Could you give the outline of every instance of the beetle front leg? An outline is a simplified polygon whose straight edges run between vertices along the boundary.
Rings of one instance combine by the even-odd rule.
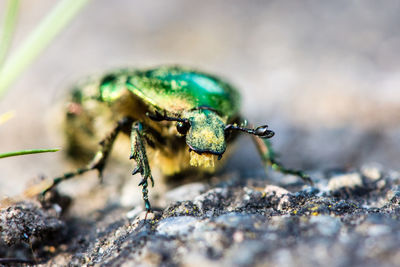
[[[265,169],[266,168],[270,165],[273,170],[280,172],[284,174],[288,174],[293,175],[300,177],[303,181],[311,185],[313,185],[313,183],[310,177],[302,171],[298,170],[288,169],[284,167],[281,163],[276,160],[276,156],[271,144],[270,140],[260,138],[253,136],[253,140],[264,164]]]
[[[84,173],[92,170],[97,169],[99,173],[99,178],[101,179],[103,170],[115,140],[122,128],[124,128],[126,124],[132,122],[127,118],[118,122],[116,127],[112,131],[105,139],[100,142],[101,148],[95,155],[89,164],[82,168],[80,168],[75,171],[66,173],[59,177],[54,178],[52,184],[42,191],[41,194],[43,196],[52,189],[60,183],[64,181],[72,178]]]
[[[149,165],[144,143],[143,132],[143,126],[141,122],[136,122],[132,124],[131,135],[131,152],[130,159],[134,159],[137,165],[135,169],[133,170],[132,175],[140,173],[142,177],[141,183],[140,181],[139,186],[142,186],[142,190],[143,198],[147,212],[150,212],[151,208],[150,203],[148,199],[148,178],[154,187],[154,182]]]

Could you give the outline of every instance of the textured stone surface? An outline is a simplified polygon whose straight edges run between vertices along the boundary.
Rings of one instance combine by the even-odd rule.
[[[396,265],[400,259],[398,248],[400,244],[400,174],[396,172],[386,172],[371,165],[365,165],[358,171],[329,176],[315,180],[314,188],[298,183],[293,184],[269,185],[265,179],[259,178],[213,183],[204,183],[204,188],[209,187],[205,192],[190,199],[173,202],[163,207],[158,207],[144,220],[144,212],[136,211],[133,217],[132,212],[121,206],[110,205],[101,210],[93,211],[84,217],[77,217],[72,214],[63,217],[65,221],[61,222],[57,216],[48,218],[46,224],[48,228],[68,233],[52,247],[51,253],[46,243],[46,235],[41,234],[42,244],[36,242],[35,253],[42,256],[39,260],[46,265],[69,263],[73,266],[90,265],[98,264],[102,266],[201,266],[205,264],[213,266],[253,266],[258,265],[307,266],[313,265],[336,266],[357,266]],[[29,203],[20,204],[2,211],[1,218],[10,216],[18,206],[25,205],[24,213],[33,214],[37,217],[26,217],[21,225],[27,224],[30,219],[42,216],[44,211]],[[173,193],[200,187],[197,181],[193,186],[187,185],[172,189]],[[21,236],[21,230],[10,227],[5,236]],[[357,186],[350,184],[342,177],[357,175]],[[33,259],[29,251],[20,249],[19,257]],[[77,199],[75,205],[83,205],[88,199]],[[336,185],[333,190],[328,186],[333,180]],[[42,221],[36,220],[37,226],[42,225]]]

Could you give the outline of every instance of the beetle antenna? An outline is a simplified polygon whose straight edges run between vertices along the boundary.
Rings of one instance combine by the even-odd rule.
[[[189,122],[187,121],[189,120],[176,117],[170,117],[165,114],[165,112],[164,111],[164,115],[159,112],[156,110],[154,114],[146,113],[147,116],[154,121],[172,121],[185,122]]]
[[[246,128],[238,126],[235,124],[227,124],[225,128],[225,132],[227,133],[228,131],[237,130],[251,134],[257,136],[261,138],[269,138],[273,137],[275,133],[273,131],[269,130],[268,129],[268,125],[266,125],[260,126],[255,129]]]

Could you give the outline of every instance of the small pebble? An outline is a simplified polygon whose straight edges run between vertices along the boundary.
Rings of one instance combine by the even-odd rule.
[[[361,168],[361,172],[364,176],[373,181],[380,179],[382,176],[380,169],[377,165],[365,165]]]
[[[358,186],[361,187],[363,184],[361,176],[359,173],[348,173],[350,174],[345,174],[332,177],[329,181],[328,185],[328,189],[331,191],[335,191],[340,189],[343,188],[354,188]]]

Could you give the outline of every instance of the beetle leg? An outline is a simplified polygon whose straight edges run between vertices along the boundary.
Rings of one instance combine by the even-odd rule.
[[[97,169],[98,170],[100,179],[101,179],[103,170],[105,166],[108,157],[111,151],[114,142],[118,134],[121,130],[129,121],[128,119],[124,119],[119,121],[117,125],[109,135],[105,139],[100,142],[101,148],[95,155],[91,162],[87,166],[80,168],[75,171],[66,173],[59,177],[54,178],[52,184],[42,191],[41,195],[43,196],[57,185],[63,181],[70,179],[76,176],[92,170]]]
[[[140,172],[142,179],[138,186],[142,186],[142,192],[143,198],[147,212],[151,211],[151,206],[148,197],[148,178],[154,187],[154,182],[149,165],[144,143],[143,131],[143,127],[142,123],[138,122],[134,122],[132,125],[131,134],[131,152],[130,159],[134,159],[137,165],[132,174],[134,175]]]
[[[259,138],[255,136],[252,136],[254,142],[260,155],[266,169],[269,165],[274,170],[280,172],[284,174],[289,174],[294,175],[299,177],[305,182],[311,185],[313,185],[313,183],[310,177],[302,171],[298,170],[288,169],[284,167],[281,163],[276,160],[276,156],[270,141],[266,139]]]

